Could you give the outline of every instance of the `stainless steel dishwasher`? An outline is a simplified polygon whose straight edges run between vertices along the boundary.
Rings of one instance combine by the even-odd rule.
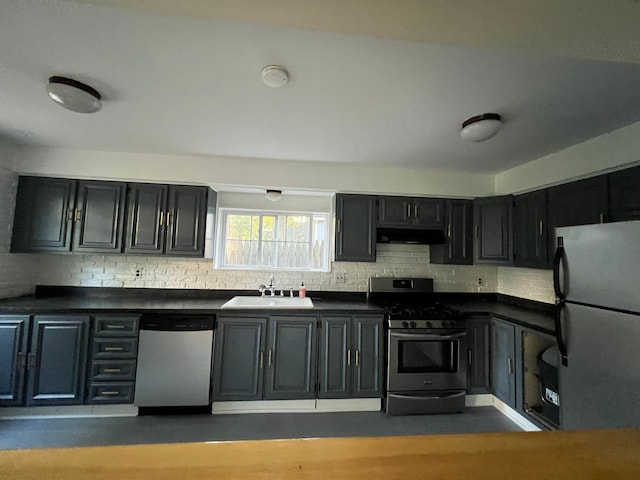
[[[211,404],[210,384],[211,380],[214,316],[176,315],[157,315],[146,315],[141,318],[134,404],[140,407],[177,407],[206,406]]]

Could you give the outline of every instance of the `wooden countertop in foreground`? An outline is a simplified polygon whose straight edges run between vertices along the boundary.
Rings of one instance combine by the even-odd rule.
[[[192,479],[290,479],[294,478],[323,479],[404,479],[501,479],[534,480],[640,479],[640,429],[606,430],[425,436],[336,438],[198,443],[59,449],[0,451],[0,478],[4,480],[43,479],[175,480]]]

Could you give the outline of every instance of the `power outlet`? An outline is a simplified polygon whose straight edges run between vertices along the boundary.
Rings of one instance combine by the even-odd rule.
[[[135,278],[137,278],[141,277],[143,272],[142,273],[142,269],[136,269],[135,274]]]
[[[341,272],[338,272],[334,273],[334,283],[345,283],[346,279],[345,278],[345,273]]]
[[[476,284],[477,286],[481,286],[485,283],[484,282],[482,277],[477,277],[476,280]]]

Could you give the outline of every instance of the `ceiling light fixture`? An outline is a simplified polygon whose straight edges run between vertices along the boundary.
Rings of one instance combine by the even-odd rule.
[[[461,137],[466,140],[470,140],[476,142],[481,142],[487,140],[495,135],[499,131],[502,126],[501,116],[499,114],[491,113],[486,113],[469,118],[469,119],[462,123]]]
[[[266,198],[270,201],[275,202],[281,200],[282,196],[282,190],[268,189],[266,191]]]
[[[50,76],[47,88],[48,93],[51,99],[67,109],[79,113],[92,113],[101,109],[101,97],[100,93],[91,87],[83,83],[66,77],[58,76]]]
[[[270,87],[274,88],[278,88],[284,86],[288,82],[289,76],[288,71],[284,67],[275,65],[270,65],[263,68],[262,73],[262,79],[265,84]]]

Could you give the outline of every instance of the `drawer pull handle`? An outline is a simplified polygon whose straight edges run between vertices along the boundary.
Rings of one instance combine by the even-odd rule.
[[[125,349],[122,347],[105,347],[104,350],[107,351],[122,351]]]
[[[355,365],[358,366],[359,366],[359,350],[355,350]]]
[[[108,329],[124,329],[127,327],[124,325],[114,325],[110,324],[105,327]]]
[[[103,373],[121,373],[122,370],[119,368],[105,368],[104,370],[103,368]]]
[[[118,395],[121,393],[118,391],[104,391],[100,392],[100,395],[107,395],[109,396]]]

